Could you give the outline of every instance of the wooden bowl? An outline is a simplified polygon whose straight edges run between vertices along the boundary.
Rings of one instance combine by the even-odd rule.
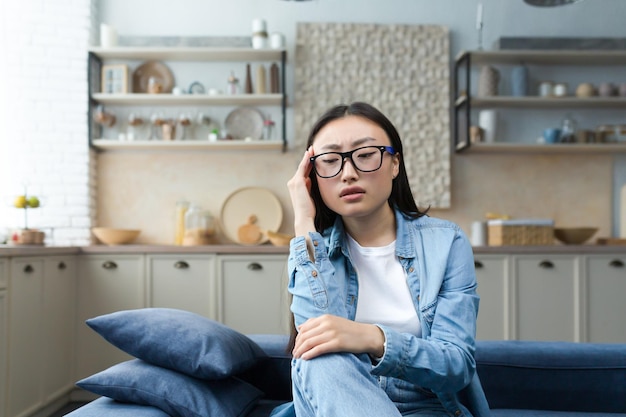
[[[290,244],[290,240],[294,237],[293,236],[286,234],[277,232],[267,231],[266,233],[270,242],[275,246],[287,246]]]
[[[598,228],[590,227],[574,227],[570,228],[554,228],[554,235],[556,239],[565,244],[582,244],[588,240],[597,232]]]
[[[97,228],[92,228],[92,232],[96,238],[104,244],[109,245],[115,245],[126,244],[132,242],[140,234],[140,230],[132,229],[119,229],[103,227],[95,227]]]

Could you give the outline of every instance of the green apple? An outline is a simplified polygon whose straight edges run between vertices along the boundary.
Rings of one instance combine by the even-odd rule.
[[[28,198],[28,206],[32,208],[36,208],[40,206],[40,202],[38,198],[34,196],[32,196]]]

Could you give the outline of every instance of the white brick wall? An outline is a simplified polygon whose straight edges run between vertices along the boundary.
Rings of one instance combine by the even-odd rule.
[[[28,188],[28,194],[41,196],[42,207],[28,211],[28,226],[40,228],[48,233],[46,244],[77,245],[88,244],[90,240],[89,230],[94,220],[95,165],[87,144],[87,47],[94,42],[95,0],[10,0],[0,2],[0,25],[4,31],[0,38],[1,61],[0,86],[0,189],[0,240],[5,230],[24,227],[23,211],[12,207],[13,199],[22,192],[25,184]]]

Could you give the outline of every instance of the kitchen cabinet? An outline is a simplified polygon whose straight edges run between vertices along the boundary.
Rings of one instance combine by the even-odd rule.
[[[509,298],[509,258],[505,255],[475,255],[475,268],[478,287],[477,292],[480,297],[479,312],[477,322],[477,332],[476,337],[480,340],[506,340],[511,338],[509,331],[510,327],[508,321],[510,317],[509,312],[510,303]]]
[[[7,369],[8,339],[7,323],[8,319],[8,314],[7,310],[8,306],[8,294],[6,290],[0,289],[0,417],[5,417],[5,406],[7,403],[6,399],[7,383]]]
[[[587,331],[587,341],[601,343],[626,343],[626,304],[623,299],[626,294],[626,254],[615,254],[613,255],[592,255],[586,256],[586,265]]]
[[[73,357],[75,312],[73,307],[75,280],[75,258],[71,256],[52,256],[48,257],[20,257],[11,259],[10,263],[9,346],[7,403],[7,417],[26,416],[70,391],[74,385],[74,377],[71,365]]]
[[[8,263],[6,259],[4,259],[0,258],[0,289],[4,289],[7,287],[8,279],[8,273],[7,269],[8,267]]]
[[[287,257],[283,255],[219,255],[218,260],[218,320],[227,325],[245,334],[268,333],[288,334],[290,326],[287,290]]]
[[[144,256],[140,254],[126,255],[120,254],[94,255],[90,254],[81,256],[78,263],[77,307],[76,380],[81,379],[107,368],[117,363],[130,359],[131,357],[107,342],[84,323],[87,319],[117,311],[141,308],[145,307]]]
[[[514,324],[516,339],[525,340],[550,340],[581,341],[580,331],[581,313],[579,260],[577,256],[565,255],[526,255],[514,257],[513,262],[515,292],[512,306],[515,313],[516,320]]]
[[[216,319],[217,302],[216,267],[216,255],[166,254],[162,255],[147,255],[148,295],[148,306],[155,307],[175,308],[193,312],[211,319]]]
[[[286,50],[239,48],[201,47],[116,47],[114,48],[91,48],[88,53],[89,73],[89,107],[90,145],[101,150],[124,149],[177,149],[184,150],[213,149],[235,149],[239,150],[286,149],[286,113],[285,74]],[[144,112],[159,109],[166,110],[195,107],[204,109],[229,108],[237,106],[264,106],[278,110],[279,117],[274,128],[280,138],[276,140],[234,140],[209,142],[206,137],[197,137],[184,140],[167,141],[163,140],[145,140],[123,141],[102,139],[102,127],[94,122],[94,110],[99,104],[109,108],[116,106],[123,108],[139,106],[138,113],[144,115],[144,123],[151,123]],[[232,95],[222,93],[214,94],[188,94],[102,93],[101,71],[104,63],[137,63],[137,61],[162,61],[168,64],[184,64],[187,68],[181,68],[179,72],[184,76],[195,71],[194,77],[206,76],[211,67],[236,62],[242,91],[245,75],[241,70],[242,64],[247,63],[263,64],[268,67],[267,78],[269,87],[270,73],[268,63],[275,62],[279,67],[279,93],[248,94],[244,93]],[[219,81],[212,80],[223,92],[230,71],[220,72]],[[132,81],[128,80],[128,91],[132,91]],[[207,63],[209,67],[198,67]],[[118,117],[119,124],[125,122]],[[186,85],[179,86],[186,90]],[[241,120],[242,124],[250,121]]]
[[[512,50],[498,51],[462,51],[455,60],[454,77],[454,124],[453,145],[457,152],[461,151],[511,153],[527,152],[550,153],[604,153],[625,152],[623,143],[575,143],[547,145],[524,142],[518,137],[499,143],[472,143],[469,132],[470,126],[477,124],[475,110],[492,109],[515,111],[514,115],[498,123],[502,126],[511,125],[518,120],[525,123],[551,111],[562,110],[564,114],[571,111],[586,112],[594,112],[593,118],[611,111],[617,114],[616,124],[622,123],[619,112],[626,108],[626,97],[615,96],[579,98],[573,94],[578,83],[587,82],[598,83],[607,81],[607,68],[619,71],[619,67],[626,64],[626,52],[622,51]],[[531,68],[531,78],[534,71],[547,77],[559,78],[563,74],[574,69],[578,72],[571,75],[571,79],[569,95],[565,97],[539,97],[532,91],[526,96],[511,96],[505,88],[503,95],[478,97],[472,83],[476,70],[482,66],[489,65],[499,68],[503,79],[507,77],[510,67],[523,64]],[[533,135],[531,139],[541,135],[540,131]],[[518,135],[514,128],[510,135]],[[615,82],[619,82],[621,78],[616,75]],[[534,88],[529,81],[530,90]]]

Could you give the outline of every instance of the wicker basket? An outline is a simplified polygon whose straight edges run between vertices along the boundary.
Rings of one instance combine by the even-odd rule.
[[[34,229],[24,229],[19,232],[18,237],[16,244],[21,245],[43,245],[44,243],[45,233],[41,231]]]
[[[519,245],[550,245],[554,243],[554,233],[553,235],[554,223],[550,220],[497,220],[488,222],[488,246]]]

